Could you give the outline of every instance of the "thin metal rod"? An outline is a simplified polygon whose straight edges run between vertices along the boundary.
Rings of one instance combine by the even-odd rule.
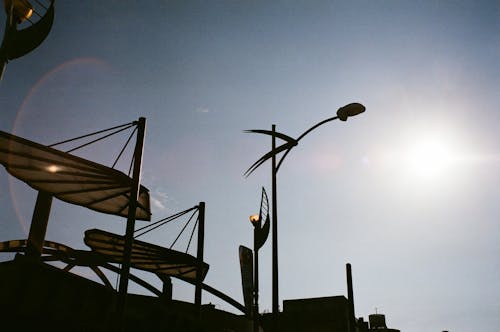
[[[46,10],[48,10],[47,6],[46,8],[45,5],[38,0],[35,0],[35,2]]]
[[[130,172],[131,173],[134,162],[134,158],[135,157],[131,158],[131,163],[130,161],[129,169],[127,174],[130,176]]]
[[[124,124],[113,127],[106,129],[98,131],[70,139],[56,143],[49,145],[48,146],[48,147],[52,147],[66,143],[76,140],[84,138],[98,134],[108,131],[127,126],[130,127],[137,124],[137,122],[135,121],[133,122]]]
[[[6,59],[0,54],[0,82],[3,78],[3,77],[6,67],[8,60]]]
[[[334,116],[336,117],[329,118],[318,123],[308,129],[303,133],[296,139],[296,140],[297,145],[299,141],[305,136],[313,130],[322,125],[338,118],[338,116]],[[291,150],[293,147],[292,145],[282,156],[276,168],[276,172],[278,171],[283,161],[287,155]]]
[[[325,124],[325,123],[329,122],[338,118],[338,116],[334,116],[334,117],[326,119],[326,120],[321,121],[307,130],[303,133],[297,138],[297,142],[299,141],[310,132],[315,129],[321,125]]]
[[[206,284],[202,283],[202,289],[218,297],[226,302],[230,304],[234,307],[239,310],[244,314],[246,314],[246,310],[245,306],[241,304],[232,298],[218,290]]]
[[[151,227],[151,229],[149,229],[139,234],[134,236],[134,238],[137,238],[143,235],[160,227],[166,224],[187,213],[188,212],[185,212],[180,215],[178,213],[176,216],[172,216],[168,218],[163,219],[154,223],[154,224],[143,227],[136,230],[134,231],[137,232],[138,232],[148,227]]]
[[[193,217],[196,213],[196,211],[195,210],[189,219],[183,227],[178,235],[169,248],[170,249],[172,248],[180,237],[181,235],[187,227],[191,221]]]
[[[167,223],[176,219],[188,213],[193,210],[197,209],[197,206],[194,207],[186,210],[175,214],[168,217],[164,218],[149,225],[144,226],[135,230],[135,233],[143,231],[144,229],[148,229],[147,230],[133,237],[137,238],[157,228],[162,226]]]
[[[194,233],[198,224],[199,219],[197,219],[193,227],[188,243],[187,247],[185,252],[188,253],[191,242],[194,235]]]
[[[120,274],[119,295],[117,303],[118,323],[118,328],[123,329],[124,325],[128,284],[131,264],[131,257],[136,214],[137,204],[140,187],[140,180],[143,149],[145,132],[146,118],[140,117],[138,123],[138,127],[137,140],[134,153],[134,157],[133,183],[130,197],[126,231],[125,236],[125,244],[123,256],[123,263]]]
[[[278,227],[277,204],[277,181],[276,177],[277,173],[276,162],[276,157],[275,153],[272,157],[272,305],[273,321],[273,325],[275,325],[275,332],[277,327],[277,316],[279,312],[278,269]],[[272,151],[274,151],[276,147],[276,126],[274,123],[272,126]]]
[[[133,126],[129,126],[115,131],[111,133],[96,139],[81,145],[67,151],[65,152],[69,153],[92,144],[99,141],[109,137],[120,132],[128,129]]]
[[[116,159],[111,168],[114,168],[118,161],[121,156],[125,150],[129,143],[131,139],[135,133],[137,129],[137,127],[136,127],[129,136],[129,137],[123,147]]]
[[[205,221],[205,202],[199,202],[199,209],[198,218],[199,222],[198,227],[197,250],[197,270],[196,275],[195,298],[195,305],[201,315],[202,291],[202,283],[203,279],[202,272],[202,265],[204,258],[204,243]]]
[[[139,285],[145,288],[150,291],[154,294],[158,296],[161,296],[162,292],[157,289],[156,288],[145,281],[136,276],[132,274],[129,274],[129,279],[133,281]],[[121,270],[120,268],[108,263],[106,263],[101,265],[102,267],[107,269],[118,274],[119,277]]]

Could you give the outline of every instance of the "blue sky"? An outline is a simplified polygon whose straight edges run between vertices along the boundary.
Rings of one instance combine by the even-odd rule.
[[[265,164],[247,179],[242,173],[271,146],[268,138],[242,132],[246,129],[270,129],[274,122],[278,130],[295,138],[315,123],[331,116],[339,107],[351,102],[362,102],[368,111],[346,122],[335,121],[317,129],[289,154],[278,175],[280,300],[345,294],[345,263],[353,264],[356,315],[365,317],[377,310],[387,315],[388,326],[410,332],[494,330],[500,323],[500,205],[500,138],[499,51],[500,5],[494,1],[277,1],[271,2],[198,1],[58,1],[52,33],[40,47],[23,58],[10,62],[0,85],[0,129],[46,144],[144,117],[148,119],[142,178],[153,197],[153,221],[205,201],[207,205],[206,260],[211,266],[205,282],[242,301],[237,249],[240,244],[252,246],[252,229],[247,217],[258,210],[261,185],[270,192],[270,164]],[[55,201],[46,238],[83,249],[83,231],[95,227],[123,234],[126,220]],[[36,196],[32,189],[10,177],[5,170],[0,171],[1,240],[25,238]],[[271,250],[268,242],[261,251],[261,309],[271,309]],[[110,165],[112,152],[102,149],[82,151],[85,157]],[[143,239],[168,246],[175,231],[166,229]],[[192,287],[175,282],[174,297],[191,301],[195,293]],[[234,310],[216,297],[203,297],[224,310]]]

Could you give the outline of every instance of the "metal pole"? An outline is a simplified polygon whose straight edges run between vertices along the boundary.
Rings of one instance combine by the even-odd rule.
[[[27,257],[39,260],[42,254],[44,241],[49,217],[50,213],[52,200],[53,196],[49,193],[44,191],[39,191],[37,197],[32,219],[27,243],[26,254]]]
[[[197,268],[196,280],[195,295],[195,304],[199,312],[201,312],[202,292],[202,265],[204,257],[204,239],[205,217],[205,202],[200,202],[198,208],[198,216],[199,220],[198,227],[197,252],[197,261],[198,265]]]
[[[347,286],[348,294],[349,316],[349,331],[351,332],[355,332],[356,330],[356,321],[354,307],[353,288],[352,281],[352,277],[351,264],[347,263],[346,266],[346,272]]]
[[[119,295],[117,304],[118,322],[119,331],[123,329],[125,314],[127,293],[131,262],[131,257],[137,205],[137,203],[140,187],[140,180],[145,130],[146,120],[144,117],[140,117],[137,126],[138,126],[137,139],[134,154],[133,181],[130,194],[128,214],[126,230],[122,269],[120,274]]]
[[[2,80],[8,60],[7,50],[7,46],[11,41],[9,40],[11,32],[16,28],[16,24],[13,18],[14,5],[14,1],[11,1],[10,6],[7,12],[7,17],[2,44],[0,46],[0,81]]]
[[[258,257],[258,250],[259,250],[257,241],[259,232],[261,228],[261,222],[259,219],[254,226],[254,295],[253,328],[254,332],[259,332],[259,307],[258,303],[259,299],[259,275],[258,268],[259,264]]]
[[[277,201],[277,184],[276,175],[277,171],[276,166],[276,154],[273,154],[272,159],[272,303],[273,323],[276,329],[277,320],[277,316],[279,312],[278,282],[278,232]],[[276,125],[272,124],[272,151],[275,151],[276,147]]]

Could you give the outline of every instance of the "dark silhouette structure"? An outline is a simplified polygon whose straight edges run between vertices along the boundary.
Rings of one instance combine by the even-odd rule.
[[[259,304],[259,249],[263,246],[267,239],[269,232],[270,225],[269,208],[269,204],[267,194],[263,186],[261,194],[261,201],[259,210],[259,214],[249,216],[249,218],[254,228],[254,247],[253,254],[254,252],[253,269],[253,316],[254,326],[253,331],[258,332],[260,323]],[[262,220],[266,221],[262,225]]]
[[[53,330],[70,331],[116,331],[118,324],[116,313],[117,292],[112,289],[82,277],[41,262],[36,262],[19,253],[14,260],[0,263],[0,294],[1,330],[34,331],[49,331]],[[177,332],[192,331],[234,331],[251,332],[251,321],[245,317],[218,310],[214,306],[204,305],[198,308],[195,304],[172,300],[168,295],[157,297],[127,294],[127,309],[123,318],[123,331],[173,331]]]
[[[0,242],[0,252],[16,253],[14,260],[0,263],[0,311],[2,315],[1,327],[19,330],[50,330],[59,328],[76,331],[142,331],[147,330],[170,331],[259,331],[261,327],[266,331],[279,331],[398,332],[386,327],[383,315],[369,315],[369,323],[355,318],[351,266],[347,263],[346,272],[348,298],[338,296],[309,299],[284,300],[282,313],[260,315],[258,305],[258,251],[266,241],[270,229],[269,203],[263,187],[259,214],[250,218],[254,228],[254,262],[251,249],[243,250],[243,286],[251,291],[244,305],[203,282],[210,266],[203,260],[205,217],[205,203],[201,202],[196,206],[136,229],[134,225],[136,220],[151,221],[149,190],[140,184],[141,157],[145,131],[145,118],[47,146],[0,131],[0,162],[11,175],[25,182],[38,192],[28,239],[12,240]],[[78,250],[45,238],[53,198],[100,212],[128,218],[124,236],[93,228],[84,232],[84,242],[91,250]],[[76,156],[70,152],[128,129],[133,130],[111,168]],[[141,236],[181,217],[191,215],[170,248],[138,240]],[[195,286],[194,303],[172,300],[172,278],[177,278]],[[132,177],[113,168],[136,132],[137,134],[131,166]],[[202,290],[213,294],[242,312],[238,315],[218,310],[212,305],[202,305]],[[194,221],[186,252],[171,249],[192,220]],[[147,271],[159,278],[163,283],[162,290],[131,273],[131,269]],[[82,139],[90,139],[96,135],[104,135],[65,152],[52,147]],[[87,267],[98,277],[101,284],[70,272],[76,267]],[[156,296],[135,295],[128,293],[128,281],[133,281]],[[120,276],[119,288],[115,289],[103,270],[114,272]],[[197,228],[196,257],[186,253]],[[60,268],[46,263],[59,262]]]
[[[278,258],[278,225],[277,202],[277,173],[281,165],[285,158],[294,146],[298,145],[299,141],[312,131],[322,125],[331,121],[338,119],[344,121],[365,111],[365,107],[359,103],[351,103],[338,109],[335,116],[319,122],[308,129],[295,139],[287,135],[276,131],[276,125],[272,124],[272,131],[259,129],[247,130],[244,132],[270,135],[272,139],[271,150],[249,167],[245,173],[247,177],[266,161],[271,158],[272,192],[272,312],[276,315],[279,311],[279,297]],[[276,137],[286,142],[277,147],[276,144]],[[278,154],[284,152],[278,163],[276,159]],[[280,329],[276,325],[275,330]]]
[[[117,299],[115,291],[103,285],[44,263],[31,260],[25,256],[20,254],[12,261],[0,263],[0,312],[2,312],[2,328],[12,327],[22,331],[59,329],[77,331],[114,331],[116,326],[115,304]],[[226,331],[249,332],[253,330],[251,320],[245,315],[237,315],[216,309],[211,305],[202,305],[199,309],[195,304],[172,300],[168,293],[156,297],[129,294],[127,298],[127,309],[124,316],[123,330],[128,331],[173,331],[177,332],[194,331]],[[343,296],[287,300],[283,301],[283,310],[278,316],[281,331],[302,332],[316,331],[341,332],[349,332],[350,315],[349,300]],[[360,318],[356,322],[356,332],[399,332],[399,330],[387,328],[384,314],[369,315],[369,323]],[[273,323],[273,314],[262,314],[261,325],[264,331],[270,331]]]
[[[39,46],[46,38],[51,30],[54,19],[54,0],[50,0],[50,4],[45,4],[41,1],[35,0],[36,7],[27,0],[4,0],[4,5],[7,17],[3,39],[0,49],[0,80],[1,80],[8,61],[24,56]]]
[[[309,331],[321,332],[401,332],[396,329],[387,328],[384,315],[378,314],[369,315],[369,322],[365,322],[363,318],[359,318],[355,324],[354,329],[351,329],[350,302],[343,296],[326,297],[288,300],[283,301],[283,311],[278,315],[280,331],[295,332],[311,332]],[[265,331],[272,330],[273,322],[272,314],[264,314],[262,321]]]
[[[349,319],[349,307],[347,299],[343,296],[289,300],[283,300],[283,312],[279,314],[279,321],[280,331],[301,332],[310,331],[327,332],[347,332]]]
[[[372,314],[368,316],[369,322],[365,322],[361,317],[357,323],[357,331],[362,332],[400,332],[400,330],[396,329],[389,328],[386,326],[385,315],[376,313],[378,314]]]
[[[195,285],[195,301],[191,306],[196,312],[196,323],[204,322],[202,306],[202,290],[208,291],[245,313],[245,307],[220,291],[203,283],[209,267],[203,260],[205,203],[201,202],[195,207],[135,230],[135,219],[150,221],[151,216],[148,190],[140,184],[140,172],[145,129],[145,117],[140,120],[60,142],[49,146],[42,145],[5,132],[0,132],[0,162],[10,174],[25,182],[38,192],[28,239],[0,242],[0,251],[17,253],[15,260],[1,265],[0,274],[5,280],[6,288],[1,289],[3,298],[12,303],[24,298],[30,303],[37,303],[41,311],[51,308],[41,305],[40,299],[53,292],[57,293],[64,284],[76,291],[70,292],[63,291],[62,304],[83,298],[77,293],[89,289],[89,306],[92,296],[101,303],[94,320],[90,319],[92,326],[106,326],[118,331],[130,330],[130,319],[136,314],[135,309],[127,310],[127,302],[132,297],[128,293],[128,281],[132,280],[157,295],[160,303],[171,303],[171,276]],[[99,212],[111,214],[128,218],[124,236],[96,229],[86,231],[84,241],[92,250],[75,250],[62,244],[46,240],[45,235],[50,214],[51,204],[54,197],[69,203],[84,206]],[[197,218],[189,238],[188,249],[196,228],[198,229],[196,258],[188,254],[138,240],[136,238],[169,222],[192,211],[191,217],[184,227],[181,234],[196,214]],[[111,168],[70,154],[74,150],[87,146],[129,128],[134,128]],[[6,311],[12,313],[11,317],[41,317],[42,322],[53,315],[47,322],[51,324],[62,319],[58,312],[31,311],[21,307],[9,305]],[[131,164],[132,177],[113,169],[136,131],[136,143]],[[131,268],[140,269],[157,275],[164,282],[163,291],[158,290],[153,286],[130,273]],[[89,280],[82,280],[69,273],[76,266],[89,267],[104,284],[97,286]],[[57,150],[52,147],[95,136],[102,136],[65,152]],[[61,308],[62,316],[69,322],[80,322],[86,319],[85,313],[68,313]],[[116,291],[103,272],[103,268],[121,275],[119,286]],[[58,261],[66,265],[61,271],[43,262]],[[32,291],[24,292],[24,283],[35,286]],[[37,284],[36,280],[41,278],[44,282]]]

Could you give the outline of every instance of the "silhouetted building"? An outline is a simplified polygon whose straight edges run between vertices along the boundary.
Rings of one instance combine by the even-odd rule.
[[[342,296],[313,298],[286,300],[283,301],[283,311],[279,313],[276,331],[299,332],[313,331],[322,332],[349,332],[349,303],[346,297]],[[273,331],[273,316],[271,313],[263,314],[262,323],[264,331]]]
[[[296,332],[315,331],[320,332],[324,331],[335,332],[343,332],[348,331],[348,320],[349,316],[348,301],[344,296],[334,296],[328,297],[301,299],[287,300],[283,300],[283,311],[280,315],[279,331],[285,331]]]
[[[362,317],[357,320],[357,331],[360,332],[400,332],[400,330],[389,328],[387,327],[385,319],[385,315],[381,314],[370,314],[369,317],[369,322],[365,322]]]
[[[320,332],[351,332],[349,329],[349,302],[347,298],[343,296],[326,297],[288,300],[283,301],[283,312],[279,313],[278,331],[297,332],[307,332],[311,331]],[[369,315],[369,322],[364,321],[362,317],[356,320],[356,332],[401,332],[396,329],[387,328],[385,320],[385,315],[379,314]],[[272,331],[272,314],[264,314],[263,320],[263,326],[265,331]]]

